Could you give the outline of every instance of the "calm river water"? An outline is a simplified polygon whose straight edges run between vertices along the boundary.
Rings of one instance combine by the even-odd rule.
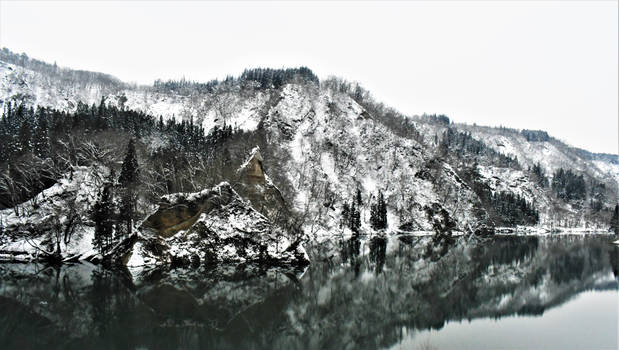
[[[614,236],[595,236],[459,238],[435,243],[430,237],[355,238],[341,239],[308,247],[313,264],[305,270],[243,266],[221,266],[216,268],[176,269],[107,270],[90,264],[78,264],[56,268],[35,264],[0,264],[0,349],[293,349],[617,349],[619,248],[610,244]]]

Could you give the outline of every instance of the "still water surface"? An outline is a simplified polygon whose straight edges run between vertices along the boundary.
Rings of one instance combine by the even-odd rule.
[[[305,270],[260,268],[255,266],[221,266],[216,268],[176,269],[107,270],[87,263],[55,268],[34,264],[0,264],[0,348],[97,349],[520,349],[617,349],[619,248],[611,245],[612,236],[598,236],[459,238],[452,241],[434,242],[430,237],[406,237],[385,238],[349,238],[308,247],[313,264]]]
[[[487,318],[447,323],[441,330],[427,330],[415,333],[409,338],[403,340],[391,349],[410,349],[421,348],[421,344],[438,349],[545,349],[617,349],[619,302],[619,295],[615,289],[604,291],[589,291],[581,293],[564,304],[546,311],[543,316],[509,316],[498,319]]]

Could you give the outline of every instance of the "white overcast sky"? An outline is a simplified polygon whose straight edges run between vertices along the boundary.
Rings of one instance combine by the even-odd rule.
[[[321,78],[333,75],[360,82],[378,99],[406,114],[444,113],[457,122],[544,130],[572,145],[597,152],[618,153],[618,1],[591,2],[506,2],[337,2],[162,2],[25,2],[1,1],[0,6],[0,46],[67,67],[105,72],[126,81],[151,84],[157,78],[187,78],[204,81],[230,74],[237,75],[246,67],[269,66],[274,68],[307,65]]]

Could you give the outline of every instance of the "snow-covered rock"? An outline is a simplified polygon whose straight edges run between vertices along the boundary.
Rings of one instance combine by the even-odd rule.
[[[170,263],[176,265],[189,265],[212,264],[222,262],[253,262],[270,265],[304,265],[310,262],[301,244],[301,237],[290,237],[288,233],[275,226],[263,215],[254,209],[236,193],[228,183],[222,183],[213,188],[196,193],[182,193],[165,196],[156,212],[149,216],[140,227],[141,235],[128,261],[128,265],[133,266],[152,263]]]
[[[280,190],[266,173],[263,165],[264,160],[260,152],[260,148],[256,145],[252,150],[246,160],[237,170],[237,180],[234,185],[235,189],[244,198],[248,199],[254,208],[267,217],[273,219],[289,216],[288,207],[284,199]]]

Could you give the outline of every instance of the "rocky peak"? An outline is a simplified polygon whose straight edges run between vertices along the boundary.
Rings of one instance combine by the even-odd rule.
[[[257,184],[266,185],[266,180],[265,175],[263,167],[263,159],[258,146],[255,146],[252,150],[248,158],[244,164],[239,168],[238,173],[239,173],[241,182],[245,184]]]
[[[251,151],[246,161],[237,169],[238,180],[234,187],[243,197],[248,199],[254,208],[264,215],[272,219],[278,217],[287,210],[285,202],[280,191],[265,172],[263,166],[263,158],[260,152],[260,148],[256,146]]]

